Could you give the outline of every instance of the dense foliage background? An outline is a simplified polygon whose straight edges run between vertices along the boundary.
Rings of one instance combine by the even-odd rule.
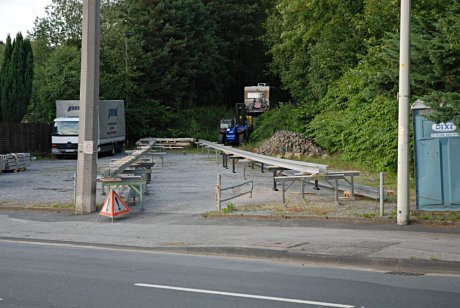
[[[297,118],[292,128],[309,136],[330,153],[337,153],[345,160],[358,161],[376,170],[395,170],[397,161],[397,105],[399,50],[399,0],[280,0],[267,20],[267,40],[273,60],[271,64],[272,70],[280,76],[283,86],[290,92],[297,107],[290,111],[289,119]],[[460,40],[457,34],[460,27],[460,2],[453,0],[412,1],[411,40],[411,101],[422,99],[433,107],[438,120],[453,119],[460,124],[460,82],[458,72],[460,65]],[[267,116],[268,121],[275,117]]]
[[[101,99],[122,99],[126,100],[128,136],[133,141],[145,136],[195,137],[216,139],[218,120],[224,116],[231,116],[234,104],[242,101],[244,86],[267,82],[288,93],[282,104],[258,119],[258,127],[251,138],[257,141],[268,137],[277,130],[288,129],[303,133],[314,140],[330,153],[335,153],[345,160],[358,161],[376,170],[395,170],[397,158],[397,105],[399,48],[399,20],[400,2],[395,0],[107,0],[101,0],[101,62],[100,93]],[[413,0],[412,4],[411,37],[412,42],[411,75],[412,102],[420,98],[432,106],[437,120],[453,119],[460,125],[460,18],[460,3],[455,0]],[[45,18],[37,19],[30,37],[34,55],[34,70],[33,89],[24,120],[49,123],[54,117],[56,99],[79,99],[81,28],[81,0],[53,0]],[[5,44],[0,44],[0,63],[5,53]]]

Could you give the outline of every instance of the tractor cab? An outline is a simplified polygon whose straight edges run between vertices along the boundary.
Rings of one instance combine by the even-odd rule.
[[[239,145],[246,143],[248,140],[250,127],[250,123],[246,116],[246,109],[244,104],[236,104],[236,118],[232,119],[222,119],[220,123],[220,129],[218,139],[218,143],[224,144]]]
[[[232,119],[222,119],[220,122],[220,127],[221,131],[223,129],[227,130],[225,129],[232,128],[234,125],[234,120]]]

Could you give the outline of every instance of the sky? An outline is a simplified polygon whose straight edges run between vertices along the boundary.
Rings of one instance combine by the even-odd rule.
[[[27,31],[32,31],[34,23],[36,17],[45,17],[45,7],[53,2],[50,0],[0,0],[0,40],[5,42],[8,32],[13,40],[17,33],[17,32],[21,32],[25,38]]]

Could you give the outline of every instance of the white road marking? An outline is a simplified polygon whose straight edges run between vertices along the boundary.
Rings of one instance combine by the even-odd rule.
[[[200,289],[186,288],[169,286],[149,284],[139,283],[134,283],[135,286],[152,288],[172,290],[188,292],[209,294],[225,296],[229,296],[236,297],[257,299],[284,302],[303,304],[310,305],[314,305],[326,307],[347,308],[354,308],[355,306],[314,301],[284,298],[278,297],[264,296],[247,294],[217,291]]]

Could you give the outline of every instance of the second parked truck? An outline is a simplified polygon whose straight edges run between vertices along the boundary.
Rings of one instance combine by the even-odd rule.
[[[56,100],[56,118],[54,122],[52,137],[52,146],[51,153],[59,158],[65,155],[71,155],[76,156],[78,152],[79,113],[80,105],[78,100]],[[122,151],[126,137],[124,100],[99,100],[98,153],[104,153],[114,154]]]

